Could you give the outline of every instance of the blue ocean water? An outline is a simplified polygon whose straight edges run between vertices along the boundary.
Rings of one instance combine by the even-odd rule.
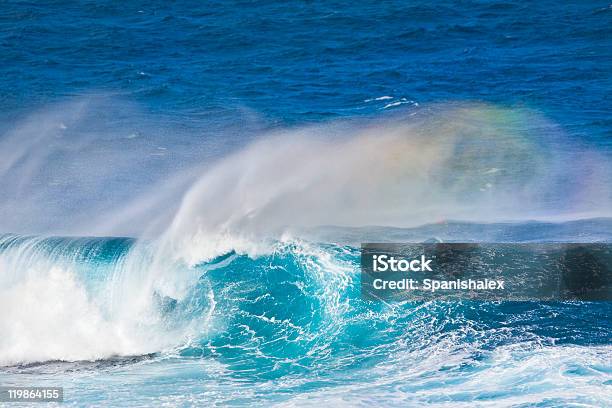
[[[603,1],[552,2],[486,1],[270,2],[6,1],[0,9],[0,308],[0,385],[64,386],[66,404],[77,406],[325,405],[440,406],[611,406],[612,356],[611,306],[609,302],[471,302],[385,303],[362,300],[359,285],[359,243],[367,241],[420,242],[434,238],[446,242],[612,242],[612,133],[612,5]]]
[[[391,103],[423,103],[450,100],[478,100],[506,104],[522,104],[543,110],[574,133],[591,140],[609,136],[611,48],[610,7],[606,1],[540,2],[529,4],[519,1],[420,2],[383,1],[348,4],[344,2],[182,2],[176,5],[165,2],[36,2],[8,1],[2,11],[0,47],[3,56],[0,110],[3,114],[94,91],[106,91],[134,98],[155,112],[194,119],[206,114],[220,116],[241,109],[252,109],[272,122],[297,123],[378,112]],[[393,96],[391,100],[365,102],[381,96]]]

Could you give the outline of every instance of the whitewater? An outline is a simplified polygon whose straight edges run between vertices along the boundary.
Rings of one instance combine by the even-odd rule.
[[[0,366],[1,384],[65,386],[68,404],[104,405],[106,401],[139,407],[159,398],[171,406],[201,403],[265,405],[307,405],[432,404],[439,406],[508,405],[610,405],[610,302],[378,302],[361,299],[359,283],[360,242],[608,242],[612,241],[610,158],[586,146],[577,146],[562,129],[535,111],[474,103],[436,104],[394,115],[258,133],[246,147],[229,147],[220,159],[206,160],[207,152],[191,134],[169,154],[160,135],[134,137],[122,130],[89,131],[106,99],[95,96],[44,109],[24,119],[0,140],[3,157],[0,175],[3,195],[0,243]],[[76,178],[81,185],[73,189],[62,181]],[[143,150],[151,153],[146,160],[140,158]],[[509,390],[520,386],[521,395]],[[65,168],[65,162],[82,164]]]

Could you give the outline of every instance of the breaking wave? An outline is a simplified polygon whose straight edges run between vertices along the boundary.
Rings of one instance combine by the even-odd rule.
[[[22,134],[18,129],[0,141],[3,152],[13,152],[0,169],[2,188],[25,200],[29,223],[13,199],[1,198],[0,207],[9,217],[0,221],[2,229],[18,233],[0,235],[0,307],[10,318],[0,319],[0,364],[8,370],[22,370],[34,364],[124,360],[138,356],[157,361],[175,359],[214,361],[221,365],[209,381],[227,378],[256,382],[250,390],[256,395],[274,383],[273,395],[300,388],[291,396],[302,404],[346,400],[348,386],[356,401],[433,403],[457,406],[475,401],[514,403],[515,393],[505,392],[515,383],[527,388],[521,402],[609,404],[601,388],[609,384],[609,303],[564,302],[445,302],[388,304],[362,300],[359,287],[359,243],[367,240],[417,242],[425,240],[495,242],[571,241],[610,241],[610,164],[606,157],[571,143],[563,131],[531,111],[456,104],[366,123],[342,123],[272,133],[202,168],[192,156],[181,169],[143,163],[156,188],[130,191],[142,172],[124,188],[117,182],[129,174],[137,145],[115,146],[111,136],[108,143],[120,173],[104,172],[100,181],[95,174],[68,169],[62,180],[98,181],[102,188],[88,187],[87,200],[94,202],[116,185],[127,205],[107,199],[102,206],[87,209],[79,192],[66,190],[65,200],[57,199],[54,181],[62,160],[100,145],[88,136],[83,150],[67,148],[73,135],[62,142],[61,114],[46,115],[50,131],[27,149],[10,150]],[[129,230],[135,238],[85,238],[87,231],[106,231],[116,236]],[[49,155],[40,153],[47,137],[55,138]],[[461,385],[462,391],[447,391],[450,384]],[[223,396],[230,402],[235,396],[228,390]],[[73,210],[78,222],[70,223]],[[392,388],[394,393],[375,391]],[[30,196],[28,188],[39,188]]]

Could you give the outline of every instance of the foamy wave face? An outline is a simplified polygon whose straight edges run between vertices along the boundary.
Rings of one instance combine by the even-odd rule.
[[[59,267],[52,267],[48,270],[32,273],[28,279],[0,291],[0,308],[11,311],[10,317],[0,320],[0,330],[3,334],[0,343],[0,365],[8,365],[41,361],[60,360],[67,361],[103,359],[115,355],[137,355],[158,351],[157,347],[149,342],[132,327],[124,322],[112,320],[105,316],[100,306],[95,303],[83,287],[77,282],[73,273]]]
[[[237,317],[256,327],[250,320],[278,327],[274,341],[283,341],[284,335],[298,336],[295,340],[306,353],[313,340],[323,340],[328,346],[334,341],[330,332],[344,325],[347,302],[342,299],[343,293],[352,283],[353,265],[329,252],[307,244],[276,243],[272,251],[280,257],[278,268],[268,265],[273,258],[265,257],[259,260],[234,255],[212,263],[190,268],[168,262],[162,263],[147,250],[156,248],[156,242],[135,244],[132,240],[121,239],[59,238],[39,238],[8,235],[0,237],[0,310],[8,311],[10,318],[0,321],[0,366],[20,365],[35,362],[98,360],[124,356],[137,356],[155,353],[171,354],[187,349],[198,349]],[[290,290],[293,295],[285,304],[276,301],[272,304],[266,300],[284,299]],[[259,315],[252,315],[254,305],[265,307]],[[277,284],[265,284],[278,271]],[[216,312],[217,296],[222,299],[222,310]],[[309,312],[320,316],[316,319],[305,314]],[[290,305],[299,305],[296,310],[286,309]],[[321,324],[330,330],[320,331]],[[278,313],[284,313],[287,318],[280,318]],[[286,268],[293,272],[285,276]]]
[[[200,336],[204,333],[214,306],[212,298],[206,301],[206,293],[198,293],[203,297],[200,308],[192,310],[193,314],[174,321],[166,316],[168,299],[164,292],[176,295],[176,285],[166,288],[163,281],[152,282],[157,276],[146,272],[151,268],[150,257],[142,253],[142,247],[132,245],[129,241],[56,238],[36,238],[5,236],[0,238],[0,309],[5,311],[7,318],[0,320],[0,365],[10,365],[57,360],[62,361],[96,360],[119,356],[143,355],[171,349],[176,346],[185,344],[191,336]]]

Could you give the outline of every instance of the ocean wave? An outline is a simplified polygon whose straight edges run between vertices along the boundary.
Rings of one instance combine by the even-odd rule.
[[[480,322],[478,311],[472,319],[464,316],[473,307],[461,302],[454,304],[378,304],[361,299],[359,285],[359,248],[352,243],[356,238],[354,230],[335,227],[333,240],[328,230],[326,243],[300,239],[271,242],[265,251],[250,253],[242,248],[233,248],[207,261],[191,264],[179,258],[160,258],[165,242],[141,241],[125,238],[49,238],[6,235],[0,239],[0,309],[14,311],[0,325],[4,335],[0,343],[0,364],[10,365],[59,360],[64,361],[92,360],[156,353],[178,353],[185,356],[199,356],[228,347],[241,354],[240,364],[269,364],[270,373],[277,367],[296,367],[321,364],[336,351],[347,348],[359,354],[395,344],[426,346],[438,336],[457,335],[478,324],[495,333],[490,340],[502,344],[559,336],[560,326],[549,327],[543,306],[532,305],[533,313],[543,313],[536,334],[525,330],[522,322],[504,332],[495,320]],[[574,240],[571,235],[612,221],[596,220],[563,226],[558,224],[502,224],[490,227],[506,242],[511,235],[499,230],[514,231],[516,241],[522,229],[522,241],[530,241],[529,230],[552,231],[559,238],[559,230],[565,228],[567,240]],[[453,227],[453,236],[462,241],[474,240],[473,229],[484,230],[483,226],[465,225]],[[593,328],[583,327],[579,342],[597,339],[602,326],[594,324]],[[411,240],[432,233],[431,226],[405,230],[404,237]],[[503,313],[504,305],[489,306],[494,313]],[[398,231],[390,229],[391,237],[398,238]],[[435,326],[427,326],[426,318],[433,319]],[[560,303],[560,311],[573,307]]]
[[[429,108],[416,115],[285,130],[265,135],[204,167],[194,158],[178,171],[168,164],[183,154],[179,146],[154,160],[166,160],[160,170],[152,162],[131,174],[142,163],[134,162],[147,137],[127,139],[125,131],[117,148],[111,135],[104,144],[90,135],[75,147],[62,139],[75,124],[56,112],[48,116],[36,144],[19,146],[20,137],[36,130],[32,122],[1,141],[8,158],[0,168],[1,186],[14,198],[0,197],[0,208],[8,214],[0,227],[17,233],[0,236],[0,308],[10,317],[0,320],[0,375],[14,383],[32,373],[81,373],[80,384],[89,384],[91,371],[108,374],[117,368],[133,372],[175,405],[185,402],[176,390],[164,389],[164,369],[172,370],[172,384],[179,384],[181,370],[187,370],[186,381],[206,379],[216,402],[268,401],[272,404],[305,403],[303,399],[357,403],[468,405],[475,402],[501,401],[511,404],[519,400],[502,390],[517,375],[530,387],[524,401],[599,404],[606,401],[601,389],[609,383],[609,303],[557,302],[374,302],[361,298],[359,279],[359,243],[371,240],[386,242],[458,241],[463,242],[611,242],[609,160],[586,148],[574,149],[561,129],[534,112],[473,104],[451,104]],[[61,165],[74,154],[87,164],[87,150],[101,148],[117,167],[94,160],[83,174]],[[99,234],[101,224],[117,235],[115,226],[135,231],[134,238],[116,238],[55,236],[64,228],[75,235]],[[74,177],[87,187],[85,193],[67,188]],[[118,186],[118,201],[106,201],[108,186]],[[534,381],[529,374],[548,375],[556,381]],[[481,389],[494,376],[500,380],[485,393]],[[448,384],[460,384],[465,391],[449,392]],[[23,235],[22,222],[37,234]],[[190,398],[195,398],[193,383],[188,384]],[[102,392],[80,400],[105,397]],[[157,141],[148,151],[159,152]],[[88,393],[86,386],[74,392]]]

